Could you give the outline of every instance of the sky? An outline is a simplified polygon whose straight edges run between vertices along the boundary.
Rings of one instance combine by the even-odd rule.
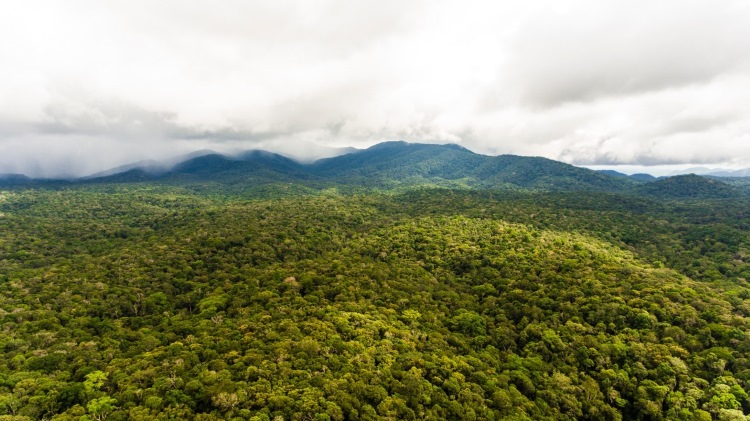
[[[4,3],[0,23],[0,172],[44,177],[85,175],[142,159],[161,159],[203,149],[227,152],[263,148],[307,160],[334,154],[338,147],[367,147],[386,140],[459,144],[477,153],[542,156],[581,166],[663,174],[693,167],[750,168],[750,2],[715,0],[541,1],[341,0],[259,1],[135,0],[28,0]]]

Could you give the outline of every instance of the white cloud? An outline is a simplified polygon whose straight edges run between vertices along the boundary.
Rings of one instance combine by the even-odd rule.
[[[750,103],[750,9],[741,1],[539,1],[525,2],[454,1],[386,1],[371,3],[331,0],[267,2],[147,1],[32,0],[8,5],[0,17],[0,52],[5,64],[0,69],[0,172],[20,171],[35,175],[82,174],[135,160],[208,147],[221,150],[258,147],[324,153],[324,149],[299,145],[366,146],[384,140],[455,141],[479,152],[541,155],[577,164],[673,164],[750,165],[750,112],[744,104]]]

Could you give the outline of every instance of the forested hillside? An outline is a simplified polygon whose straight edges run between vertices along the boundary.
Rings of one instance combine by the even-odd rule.
[[[341,194],[333,190],[313,190],[285,183],[268,185],[251,197],[155,184],[103,184],[64,189],[3,191],[0,199],[0,415],[6,419],[250,419],[261,420],[474,419],[742,419],[749,410],[750,370],[749,208],[746,198],[661,201],[613,194],[419,189],[396,193]]]
[[[737,196],[738,190],[728,184],[716,179],[691,174],[670,177],[652,182],[639,187],[640,193],[650,196],[672,198],[695,198],[699,199],[712,198],[729,198]]]
[[[210,151],[196,152],[171,162],[146,161],[123,166],[87,177],[68,179],[33,179],[17,174],[0,174],[0,188],[59,188],[101,184],[126,183],[147,183],[189,189],[195,192],[262,197],[290,193],[316,193],[328,189],[350,192],[408,190],[425,187],[480,190],[504,190],[548,192],[586,192],[612,193],[660,199],[706,199],[748,197],[750,190],[747,178],[706,177],[690,174],[657,179],[647,174],[626,175],[615,171],[595,171],[544,158],[509,155],[490,156],[478,154],[457,145],[415,144],[398,141],[378,144],[364,150],[355,150],[345,154],[309,163],[301,163],[278,154],[259,150],[252,150],[232,155],[225,155]],[[287,183],[279,193],[280,183]]]

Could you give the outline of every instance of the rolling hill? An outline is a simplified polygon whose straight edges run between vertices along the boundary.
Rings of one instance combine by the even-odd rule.
[[[692,174],[667,177],[637,187],[636,191],[643,195],[661,198],[684,199],[713,199],[730,198],[744,195],[744,192],[737,188],[716,179],[700,176]]]

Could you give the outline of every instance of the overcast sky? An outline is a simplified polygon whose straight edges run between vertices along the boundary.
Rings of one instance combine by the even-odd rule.
[[[455,142],[479,153],[539,155],[578,165],[618,165],[634,171],[646,166],[655,173],[692,166],[735,168],[750,167],[750,2],[717,0],[611,1],[356,1],[244,1],[24,0],[3,4],[0,23],[0,173],[18,172],[36,176],[80,175],[145,158],[161,158],[204,148],[222,151],[257,148],[282,151],[300,158],[326,155],[325,146],[365,147],[388,139],[418,142]]]

